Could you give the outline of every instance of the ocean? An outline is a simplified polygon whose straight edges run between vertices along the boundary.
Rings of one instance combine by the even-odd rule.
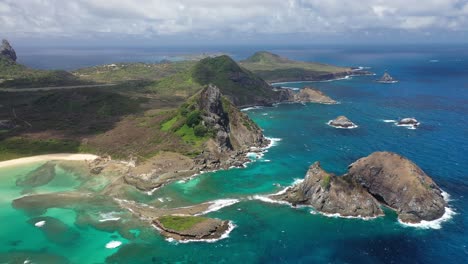
[[[275,139],[274,144],[265,154],[244,168],[203,174],[187,182],[175,182],[156,191],[151,195],[134,193],[135,200],[158,203],[162,207],[183,206],[214,200],[227,203],[235,199],[237,203],[212,212],[208,216],[231,220],[236,226],[227,238],[211,243],[202,242],[178,243],[165,240],[153,228],[141,226],[132,231],[136,234],[133,239],[118,233],[119,226],[132,216],[109,206],[80,204],[61,208],[51,208],[45,211],[25,211],[12,208],[12,200],[29,192],[42,193],[74,190],[83,184],[79,176],[69,171],[58,171],[55,180],[44,186],[26,190],[15,185],[17,179],[41,164],[0,169],[0,244],[0,262],[14,262],[27,258],[38,263],[183,263],[455,263],[465,263],[468,259],[468,47],[455,45],[407,45],[403,46],[348,46],[254,47],[202,48],[171,51],[165,54],[161,48],[132,53],[132,49],[110,52],[109,58],[103,59],[85,57],[85,51],[47,52],[43,54],[56,54],[56,59],[47,60],[45,55],[26,55],[20,60],[31,66],[73,69],[89,65],[119,61],[151,61],[167,55],[203,52],[227,52],[237,59],[245,58],[255,50],[264,49],[295,59],[343,65],[367,67],[379,76],[364,76],[326,82],[298,82],[280,85],[296,88],[311,86],[318,88],[340,103],[336,105],[302,104],[280,104],[273,107],[261,107],[244,111],[263,129],[266,136]],[[270,203],[264,196],[279,191],[305,176],[308,166],[318,160],[327,171],[337,174],[343,174],[350,163],[375,151],[393,151],[409,158],[422,168],[450,197],[449,206],[453,213],[446,221],[413,227],[405,226],[398,222],[396,213],[385,209],[386,216],[370,220],[338,218],[321,215],[310,208],[292,208],[286,205]],[[335,129],[325,123],[339,115],[345,115],[359,126],[355,129]],[[106,228],[96,228],[88,224],[82,215],[93,215],[98,218],[120,215],[118,220],[111,220]],[[406,117],[416,117],[422,124],[415,130],[396,126],[391,122]],[[373,82],[386,70],[400,82],[393,84],[382,84]],[[41,217],[47,217],[46,225],[40,226]],[[47,229],[48,221],[56,225]]]

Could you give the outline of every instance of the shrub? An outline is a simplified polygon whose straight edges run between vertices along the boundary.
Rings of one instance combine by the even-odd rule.
[[[200,111],[197,110],[192,112],[187,116],[186,124],[190,127],[193,127],[199,124],[202,118],[201,117]]]
[[[208,131],[208,130],[203,124],[199,124],[194,127],[194,132],[195,136],[200,137],[204,137]]]

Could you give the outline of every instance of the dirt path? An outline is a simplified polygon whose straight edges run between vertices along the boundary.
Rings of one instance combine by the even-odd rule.
[[[69,89],[86,88],[107,87],[114,86],[117,84],[97,84],[95,85],[85,85],[67,86],[47,87],[27,88],[0,88],[0,92],[26,92],[45,91],[54,90]]]

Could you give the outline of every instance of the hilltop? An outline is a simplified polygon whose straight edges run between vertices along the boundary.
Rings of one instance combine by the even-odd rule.
[[[317,81],[335,79],[344,77],[348,75],[369,74],[369,72],[361,71],[357,71],[350,67],[340,67],[326,64],[311,62],[306,62],[291,60],[266,51],[261,51],[254,54],[248,58],[240,62],[241,66],[249,70],[258,76],[271,83],[277,82],[300,81]]]

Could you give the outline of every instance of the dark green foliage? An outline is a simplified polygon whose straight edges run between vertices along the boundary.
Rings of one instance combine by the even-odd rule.
[[[194,127],[194,132],[195,136],[199,137],[203,137],[207,134],[208,130],[203,124],[199,124]]]
[[[199,124],[202,119],[201,114],[199,110],[196,110],[189,113],[186,120],[186,124],[190,127],[194,127]]]
[[[0,160],[5,160],[28,156],[44,154],[55,153],[74,153],[79,151],[80,143],[77,141],[72,140],[50,139],[45,140],[39,139],[32,139],[20,137],[13,137],[0,141]]]

